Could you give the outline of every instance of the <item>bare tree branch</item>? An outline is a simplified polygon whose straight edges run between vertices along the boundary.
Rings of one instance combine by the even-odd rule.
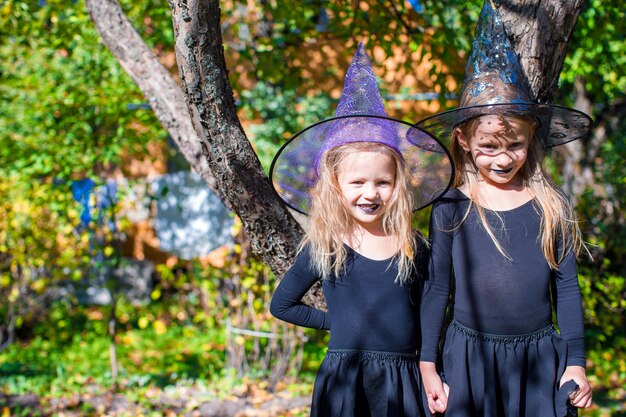
[[[150,49],[132,26],[117,0],[85,0],[86,7],[104,43],[116,58],[124,69],[138,85],[161,123],[168,132],[191,167],[203,177],[212,191],[216,193],[225,205],[230,208],[220,189],[216,186],[216,182],[203,155],[199,140],[194,130],[187,108],[183,92],[167,70],[159,61],[157,56]]]

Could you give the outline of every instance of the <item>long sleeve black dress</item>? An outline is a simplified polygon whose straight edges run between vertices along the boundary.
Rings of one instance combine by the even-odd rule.
[[[437,362],[437,349],[452,288],[452,322],[447,331],[442,358],[444,376],[451,388],[447,416],[553,416],[556,385],[566,365],[585,365],[582,306],[574,255],[568,254],[556,270],[551,270],[541,251],[540,234],[541,216],[532,201],[512,210],[496,212],[485,210],[488,222],[508,257],[501,255],[483,226],[475,206],[463,222],[470,200],[460,190],[452,190],[434,205],[431,216],[430,237],[432,245],[428,280],[425,286],[421,309],[422,361]],[[556,311],[559,333],[552,327],[553,303]]]
[[[338,277],[322,280],[322,286],[328,309],[327,313],[302,304],[301,299],[311,286],[321,278],[311,268],[308,248],[302,251],[291,268],[281,281],[272,298],[270,312],[279,319],[302,326],[320,329],[330,330],[330,339],[327,353],[316,378],[311,409],[311,416],[373,416],[423,416],[420,400],[420,378],[417,364],[419,344],[419,306],[421,282],[416,276],[409,285],[396,284],[397,266],[395,259],[381,260],[368,259],[347,247],[348,255],[344,270]],[[423,266],[425,262],[422,257],[418,262]]]

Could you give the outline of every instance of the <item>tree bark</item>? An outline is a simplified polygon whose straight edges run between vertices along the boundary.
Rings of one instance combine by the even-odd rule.
[[[218,187],[204,156],[187,108],[184,95],[179,86],[166,69],[132,26],[117,0],[85,0],[85,4],[90,16],[104,43],[141,90],[158,118],[194,171],[202,176],[212,191],[216,194],[229,209],[229,204]]]
[[[221,33],[219,1],[213,0],[170,0],[175,34],[175,46],[178,66],[191,118],[218,186],[242,221],[246,233],[251,243],[251,248],[277,276],[282,276],[291,264],[302,233],[301,228],[275,193],[255,153],[246,137],[237,115],[231,86],[228,78]],[[324,304],[319,285],[305,297],[305,302],[320,306]]]
[[[576,22],[581,11],[584,0],[493,0],[501,15],[509,38],[520,59],[523,68],[529,81],[534,96],[538,102],[544,103],[551,102],[558,83],[568,45],[570,41]]]

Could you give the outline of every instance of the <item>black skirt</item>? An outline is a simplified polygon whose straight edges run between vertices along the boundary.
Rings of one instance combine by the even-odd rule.
[[[420,399],[421,382],[417,356],[409,354],[350,350],[329,350],[326,355],[319,369],[314,386],[311,413],[311,417],[424,417]]]
[[[507,336],[481,333],[453,321],[447,330],[443,356],[443,375],[446,382],[450,387],[446,417],[552,417],[577,416],[576,408],[569,404],[568,396],[577,386],[572,381],[559,389],[558,385],[565,368],[565,360],[567,356],[567,345],[552,325],[531,334]]]

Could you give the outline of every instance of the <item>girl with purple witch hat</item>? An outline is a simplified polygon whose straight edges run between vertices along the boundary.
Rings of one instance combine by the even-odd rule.
[[[349,67],[335,117],[304,129],[282,147],[273,161],[270,174],[276,191],[290,207],[309,216],[309,224],[295,263],[282,279],[272,298],[270,312],[277,318],[302,326],[330,331],[328,350],[316,377],[310,416],[321,417],[416,417],[424,415],[420,398],[421,385],[418,366],[419,330],[419,299],[426,252],[423,238],[411,228],[412,212],[430,204],[444,194],[449,187],[453,170],[448,152],[435,138],[407,123],[387,117],[368,56],[360,43]],[[328,308],[327,312],[303,304],[300,299],[317,281],[321,281]]]
[[[573,211],[564,195],[549,181],[541,166],[545,149],[583,137],[589,133],[592,122],[587,115],[572,109],[533,102],[525,76],[507,37],[500,16],[490,1],[486,1],[479,20],[462,90],[460,108],[433,116],[417,124],[449,143],[456,168],[455,187],[433,206],[430,225],[431,255],[428,280],[425,284],[421,310],[422,346],[420,367],[429,411],[445,413],[446,417],[488,416],[493,417],[548,417],[577,415],[577,409],[591,406],[591,390],[586,378],[581,297],[576,268],[576,255],[584,247]],[[446,331],[442,352],[437,349],[448,307],[453,318]],[[559,332],[555,330],[552,321],[552,310],[556,310]],[[451,288],[454,289],[449,308]]]

